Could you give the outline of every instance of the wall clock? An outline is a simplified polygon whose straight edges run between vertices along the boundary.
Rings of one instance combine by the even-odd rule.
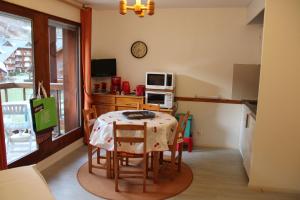
[[[131,47],[131,54],[136,58],[142,58],[146,56],[148,50],[147,46],[144,42],[140,41],[137,41],[133,43]]]

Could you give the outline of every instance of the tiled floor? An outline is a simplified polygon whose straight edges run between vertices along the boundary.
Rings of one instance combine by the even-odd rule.
[[[185,191],[172,199],[196,200],[300,200],[300,194],[290,194],[267,192],[254,191],[247,187],[247,177],[244,171],[240,155],[237,150],[219,149],[199,149],[190,153],[184,152],[184,162],[188,164],[193,170],[194,178],[192,185]],[[82,147],[77,150],[52,166],[42,172],[49,185],[52,192],[57,200],[91,200],[102,199],[85,191],[79,184],[76,177],[78,168],[87,161],[86,147]]]

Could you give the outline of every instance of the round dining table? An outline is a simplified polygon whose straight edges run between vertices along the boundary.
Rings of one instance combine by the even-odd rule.
[[[124,110],[122,111],[117,111],[109,112],[98,117],[94,124],[92,132],[90,138],[90,143],[91,145],[100,147],[109,151],[114,151],[113,128],[113,123],[115,120],[117,124],[123,124],[142,125],[147,121],[147,152],[158,151],[163,151],[168,150],[168,145],[173,143],[174,138],[177,124],[176,118],[171,115],[166,113],[150,111],[155,114],[155,118],[143,119],[129,119],[122,113],[127,112],[136,112],[136,110]],[[119,150],[131,153],[143,153],[143,148],[141,144],[131,145],[122,145]],[[135,136],[138,136],[139,132],[135,132]],[[123,132],[124,136],[129,133]],[[132,130],[130,134],[132,134]]]
[[[155,118],[143,119],[129,119],[122,113],[127,112],[135,112],[138,110],[124,110],[120,111],[115,111],[106,113],[98,117],[95,122],[90,137],[90,144],[101,148],[106,149],[109,154],[114,150],[113,125],[114,120],[118,124],[123,124],[142,125],[147,121],[147,152],[153,152],[155,157],[160,152],[165,151],[169,149],[168,145],[172,144],[175,136],[176,130],[177,122],[176,118],[169,114],[161,112],[157,112],[151,111],[155,114]],[[131,144],[127,143],[118,147],[118,150],[130,153],[143,153],[143,144]],[[124,136],[128,136],[128,134],[132,134],[136,137],[142,133],[138,131],[133,131],[127,132],[125,131],[117,134],[124,134]]]

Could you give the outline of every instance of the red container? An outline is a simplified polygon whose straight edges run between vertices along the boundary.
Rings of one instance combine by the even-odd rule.
[[[137,85],[136,88],[136,96],[144,96],[145,94],[145,85]]]
[[[101,92],[106,92],[107,85],[106,82],[101,82]]]
[[[100,86],[100,84],[94,84],[94,92],[99,92]]]
[[[126,96],[127,95],[130,94],[130,85],[128,81],[123,81],[122,84],[122,90]]]
[[[121,77],[120,77],[115,76],[111,77],[111,92],[114,93],[121,91]]]

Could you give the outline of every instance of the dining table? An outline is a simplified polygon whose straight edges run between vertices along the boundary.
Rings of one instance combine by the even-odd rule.
[[[137,110],[123,110],[121,111],[114,111],[103,114],[97,118],[94,124],[90,137],[90,144],[94,146],[99,147],[106,150],[107,154],[107,160],[111,159],[112,152],[114,151],[113,124],[114,120],[118,124],[143,125],[145,121],[147,124],[147,130],[146,149],[147,153],[152,153],[153,157],[153,178],[156,183],[158,179],[159,161],[159,153],[168,150],[174,139],[176,130],[177,122],[176,118],[171,115],[167,113],[151,111],[154,115],[150,118],[142,119],[131,119],[127,117],[124,113],[137,112]],[[143,144],[137,143],[135,144],[123,144],[117,149],[120,151],[137,154],[143,154]],[[118,134],[124,134],[124,136],[130,136],[127,134],[132,134],[136,137],[143,133],[136,131],[130,131],[130,133],[123,132]],[[111,178],[111,167],[109,163],[107,166],[107,176]]]

